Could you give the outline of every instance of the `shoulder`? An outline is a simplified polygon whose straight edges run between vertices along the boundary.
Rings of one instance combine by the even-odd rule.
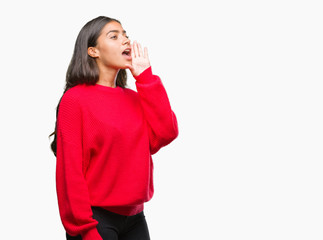
[[[67,90],[63,95],[61,100],[60,105],[74,105],[72,106],[78,105],[81,103],[85,92],[85,86],[81,85],[77,85]]]
[[[140,104],[140,96],[137,91],[133,90],[129,88],[128,88],[124,89],[124,91],[125,95],[128,100],[129,101],[133,103],[131,104],[136,104],[134,105]]]
[[[139,98],[138,92],[135,91],[129,88],[124,88],[123,90],[125,94],[131,97],[137,98],[138,96]]]

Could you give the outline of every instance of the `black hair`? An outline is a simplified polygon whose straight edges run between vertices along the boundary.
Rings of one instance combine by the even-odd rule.
[[[66,82],[63,95],[68,89],[80,84],[95,85],[99,78],[99,70],[95,59],[88,55],[88,47],[97,47],[97,40],[101,34],[102,30],[106,24],[113,21],[117,22],[121,24],[120,21],[116,20],[116,19],[103,16],[99,16],[85,24],[79,33],[77,38],[75,44],[73,55],[67,70],[66,77]],[[116,85],[120,87],[125,88],[127,84],[127,74],[125,69],[120,69],[118,73],[116,81]],[[48,136],[50,137],[54,135],[54,138],[51,144],[51,149],[56,157],[57,141],[57,136],[56,132],[57,128],[57,119],[60,100],[56,109],[56,116],[55,131]]]

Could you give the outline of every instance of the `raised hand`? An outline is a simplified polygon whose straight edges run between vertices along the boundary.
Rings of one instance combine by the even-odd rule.
[[[148,56],[148,49],[145,47],[143,52],[140,44],[135,41],[134,41],[132,45],[131,46],[131,50],[132,64],[126,64],[126,66],[131,72],[134,77],[139,75],[145,70],[150,67],[150,62]]]

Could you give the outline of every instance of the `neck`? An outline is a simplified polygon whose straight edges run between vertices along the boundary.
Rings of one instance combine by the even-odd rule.
[[[115,88],[116,86],[116,81],[119,70],[120,69],[108,68],[103,68],[99,67],[99,79],[96,83],[104,86],[111,87]]]

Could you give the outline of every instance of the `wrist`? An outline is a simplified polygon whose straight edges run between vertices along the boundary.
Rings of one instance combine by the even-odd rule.
[[[99,234],[97,230],[97,228],[92,228],[94,229],[91,229],[83,234],[82,235],[82,239],[85,240],[102,240],[102,238]]]
[[[153,78],[152,69],[150,65],[149,67],[144,70],[144,71],[139,74],[140,75],[134,76],[134,77],[136,81],[141,83],[144,82],[149,82],[154,79]]]

